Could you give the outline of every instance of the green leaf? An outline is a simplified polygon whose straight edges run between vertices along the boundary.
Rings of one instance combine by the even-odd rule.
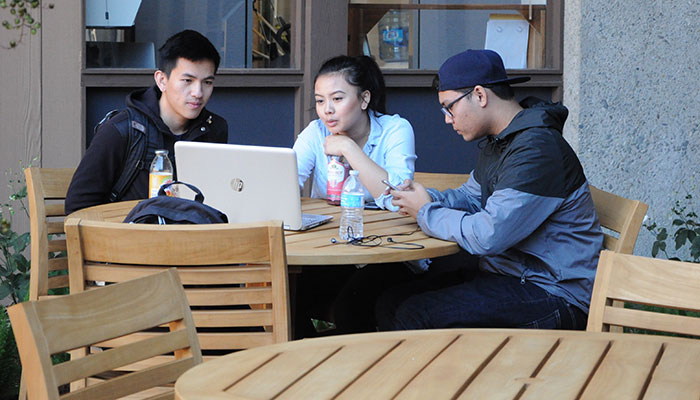
[[[698,235],[692,240],[691,244],[691,248],[690,253],[691,251],[691,256],[697,261],[700,256],[700,235]]]
[[[17,200],[22,199],[27,197],[27,187],[25,184],[15,195],[17,199]]]
[[[10,257],[10,261],[9,263],[14,266],[14,271],[25,272],[27,267],[28,261],[23,254],[19,253],[15,253],[17,254],[12,254]]]
[[[13,292],[12,287],[7,284],[3,282],[0,286],[0,300],[4,300],[6,298]]]
[[[688,237],[688,230],[686,229],[681,228],[676,232],[675,237],[675,249],[678,250],[684,245]]]
[[[659,245],[660,250],[665,251],[666,251],[666,242],[660,242]]]
[[[657,239],[658,241],[662,241],[666,240],[668,236],[667,233],[666,228],[661,228],[657,235]]]
[[[652,252],[651,250],[652,257],[657,257],[659,250],[659,243],[661,243],[657,241],[653,243],[652,248]]]
[[[15,237],[12,242],[12,247],[14,248],[15,252],[22,252],[26,249],[30,242],[30,235],[29,233],[25,233],[23,234]]]
[[[14,256],[17,256],[15,260],[14,260],[17,271],[21,273],[23,275],[29,275],[30,264],[29,260],[27,260],[22,254],[18,254]]]
[[[28,274],[26,274],[21,276],[21,277],[18,281],[18,286],[17,297],[18,299],[23,300],[27,299],[27,296],[29,288],[29,278]]]
[[[676,219],[673,221],[673,225],[684,225],[685,223],[685,221],[680,219]]]

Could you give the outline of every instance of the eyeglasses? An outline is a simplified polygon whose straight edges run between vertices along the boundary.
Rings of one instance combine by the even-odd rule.
[[[454,115],[450,111],[454,104],[471,93],[474,89],[473,87],[466,92],[448,104],[442,107],[441,108],[441,112],[446,116],[452,119],[454,118]]]

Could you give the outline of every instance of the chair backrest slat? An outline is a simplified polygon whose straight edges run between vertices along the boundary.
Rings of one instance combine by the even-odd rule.
[[[188,331],[180,330],[154,336],[137,342],[130,342],[119,349],[123,356],[116,360],[109,352],[97,352],[88,357],[79,358],[62,363],[55,366],[55,373],[58,386],[66,384],[86,376],[96,375],[107,370],[114,370],[122,366],[166,353],[174,349],[187,348],[189,341]]]
[[[81,228],[81,237],[83,241],[83,257],[89,261],[132,264],[142,264],[172,266],[203,265],[224,265],[236,263],[270,263],[270,252],[266,230],[259,229],[249,224],[232,230],[228,224],[191,225],[186,227],[173,225],[159,226],[155,232],[153,226],[144,224],[125,224],[104,222],[106,223],[84,224]],[[186,250],[178,250],[178,243]]]
[[[40,170],[41,177],[40,182],[43,193],[43,198],[47,200],[52,199],[57,199],[64,200],[68,186],[76,169],[72,168],[42,168],[32,167],[32,169]]]
[[[222,285],[230,284],[247,283],[268,282],[272,277],[270,265],[262,265],[248,264],[231,266],[227,265],[208,267],[210,266],[194,267],[178,267],[178,271],[184,285],[195,285],[210,282],[218,282]],[[103,263],[85,262],[83,265],[85,269],[85,279],[93,281],[108,281],[132,279],[143,275],[143,269],[148,267],[152,271],[168,269],[166,267],[143,264],[139,265],[131,265],[111,263],[107,265]]]
[[[441,191],[444,190],[457,188],[468,181],[470,174],[464,174],[440,173],[414,172],[414,180],[420,183],[427,188],[433,188]]]
[[[66,394],[60,399],[72,400],[116,399],[157,386],[172,382],[189,369],[196,365],[191,358],[172,361],[158,366],[158,367],[141,370],[138,374],[126,374],[113,379],[108,380],[98,385],[91,385],[77,391]]]
[[[174,361],[155,365],[122,377],[110,379],[70,393],[60,398],[102,398],[111,399],[135,393],[159,385],[172,382],[188,368],[202,361],[196,330],[182,285],[174,268],[163,272],[89,291],[38,301],[29,301],[8,308],[22,363],[30,398],[59,399],[58,386],[117,369],[122,366],[165,354],[175,353]],[[151,339],[124,345],[59,364],[53,365],[50,355],[67,350],[84,348],[97,345],[106,339],[128,337],[139,338],[138,333],[144,330],[150,330],[142,339]],[[168,325],[170,333],[150,332]]]
[[[67,257],[62,257],[58,258],[53,258],[48,260],[48,271],[67,270],[68,266],[68,264]]]
[[[679,310],[700,312],[700,264],[666,260],[622,254],[609,251],[602,251],[600,257],[591,302],[587,330],[592,331],[608,331],[611,327],[630,327],[674,333],[700,335],[700,318],[673,314]],[[626,302],[627,308],[612,307],[613,302]],[[666,309],[666,313],[657,313],[658,308]],[[643,311],[641,306],[653,306],[657,308],[646,307]]]
[[[666,332],[689,335],[697,335],[700,331],[700,318],[675,315],[640,310],[606,306],[603,315],[603,323],[607,325],[613,325],[662,332]]]
[[[225,327],[229,326],[233,327],[238,326],[242,327],[247,326],[271,326],[274,322],[272,311],[269,309],[240,309],[238,310],[221,310],[199,311],[193,312],[193,317],[196,324],[201,327]]]

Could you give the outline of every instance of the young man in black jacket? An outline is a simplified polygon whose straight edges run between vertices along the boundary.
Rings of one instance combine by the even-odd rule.
[[[66,214],[83,208],[114,201],[148,198],[148,183],[149,167],[157,149],[169,150],[169,156],[175,168],[174,142],[182,140],[223,143],[228,142],[228,126],[223,118],[205,109],[213,91],[215,75],[221,59],[216,49],[206,37],[192,30],[186,30],[171,36],[159,50],[159,69],[154,73],[155,85],[149,88],[135,91],[127,96],[126,103],[128,110],[123,110],[100,125],[76,171],[69,188],[65,203]],[[127,160],[133,158],[134,142],[139,135],[148,140],[145,154],[133,162]],[[134,176],[121,188],[114,187],[125,172],[133,172]]]

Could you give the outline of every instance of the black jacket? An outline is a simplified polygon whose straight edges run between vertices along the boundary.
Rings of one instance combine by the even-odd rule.
[[[71,181],[65,203],[65,212],[70,213],[89,206],[107,203],[112,188],[122,173],[127,155],[126,135],[121,135],[109,119],[100,126],[92,140]],[[161,91],[155,86],[131,92],[126,99],[126,104],[134,111],[142,114],[152,122],[146,129],[157,128],[162,137],[163,147],[169,151],[169,157],[175,167],[174,143],[180,140],[223,143],[228,142],[228,128],[226,120],[204,108],[196,120],[192,121],[187,132],[181,135],[174,135],[160,117],[159,102]],[[125,190],[121,200],[143,199],[148,197],[148,164],[144,169],[140,170],[130,187]],[[151,160],[155,154],[149,154],[148,159]],[[153,151],[150,145],[149,152]]]

